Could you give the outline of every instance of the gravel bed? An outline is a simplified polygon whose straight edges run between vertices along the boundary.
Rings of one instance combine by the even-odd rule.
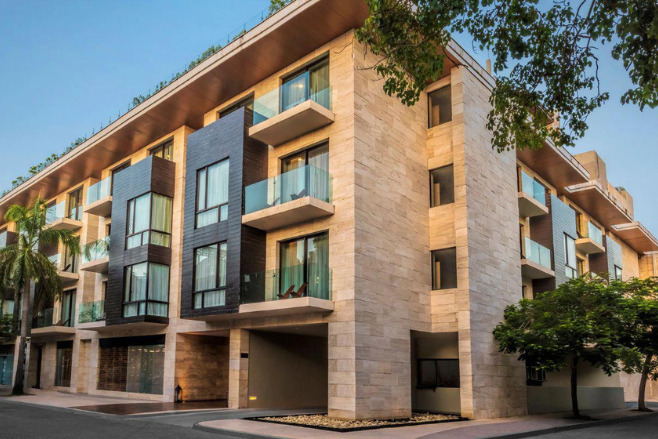
[[[331,418],[324,414],[299,415],[267,417],[253,418],[254,420],[315,428],[326,429],[336,431],[351,431],[376,428],[414,425],[430,423],[459,421],[464,419],[458,416],[438,414],[422,413],[415,413],[409,418],[404,418],[377,420],[346,420]]]

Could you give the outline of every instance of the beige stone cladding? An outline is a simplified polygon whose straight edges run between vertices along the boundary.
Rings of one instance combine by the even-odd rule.
[[[457,236],[466,236],[466,251],[462,250],[458,240],[458,267],[468,266],[467,278],[461,277],[458,281],[467,282],[467,292],[458,298],[459,338],[463,416],[482,418],[523,415],[527,409],[524,365],[513,356],[500,354],[491,331],[501,319],[506,306],[517,302],[520,296],[521,281],[516,170],[516,159],[513,151],[498,152],[491,147],[491,134],[486,127],[489,106],[490,85],[484,83],[481,75],[468,68],[460,67],[461,81],[453,76],[453,99],[459,99],[459,91],[463,92],[463,139],[456,134],[453,141],[455,149],[463,150],[464,174],[455,171],[456,185],[464,184],[465,193],[456,192],[456,198],[466,196],[466,219],[461,219],[462,213],[456,212]],[[453,114],[453,123],[460,121],[460,114]]]

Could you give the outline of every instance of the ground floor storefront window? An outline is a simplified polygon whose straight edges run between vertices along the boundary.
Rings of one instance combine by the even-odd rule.
[[[12,384],[12,380],[14,360],[14,345],[5,345],[0,347],[0,385],[6,386],[10,386]]]
[[[159,336],[100,339],[98,390],[105,390],[153,394],[163,394],[164,358],[164,347],[165,335]]]

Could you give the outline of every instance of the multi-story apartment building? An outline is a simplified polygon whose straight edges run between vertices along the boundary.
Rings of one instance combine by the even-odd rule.
[[[634,219],[631,195],[607,182],[604,162],[593,152],[572,156],[565,150],[548,144],[540,151],[494,152],[486,126],[488,98],[495,79],[454,42],[448,47],[450,63],[413,108],[385,94],[372,68],[377,59],[353,38],[368,12],[365,2],[346,0],[297,0],[166,87],[0,200],[0,214],[13,203],[28,203],[40,195],[52,200],[48,227],[74,229],[87,251],[75,258],[58,249],[45,249],[59,265],[66,293],[48,309],[36,310],[28,358],[28,386],[165,401],[226,399],[230,407],[326,407],[331,416],[350,418],[405,416],[413,410],[452,412],[475,418],[517,415],[569,407],[568,381],[562,373],[538,376],[513,357],[499,353],[491,332],[506,306],[586,272],[608,272],[622,279],[658,273],[657,240]],[[589,407],[623,404],[622,378],[584,369],[581,380],[582,404]],[[0,347],[4,381],[10,380],[16,340],[11,339]],[[13,224],[5,224],[3,236],[15,237]]]

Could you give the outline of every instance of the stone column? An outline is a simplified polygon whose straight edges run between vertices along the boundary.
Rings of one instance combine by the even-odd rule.
[[[229,408],[235,409],[248,407],[248,371],[249,361],[248,357],[249,351],[249,331],[241,329],[231,329],[230,334],[229,359],[229,381],[228,402]]]

